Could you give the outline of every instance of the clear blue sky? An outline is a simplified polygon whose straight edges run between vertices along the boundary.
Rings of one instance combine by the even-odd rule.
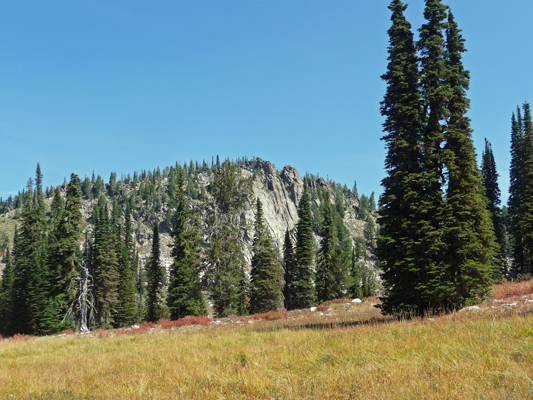
[[[385,72],[390,19],[389,0],[315,1],[231,1],[110,0],[98,1],[2,1],[0,8],[0,196],[5,197],[22,189],[40,161],[46,186],[60,183],[73,172],[90,176],[93,170],[107,181],[112,170],[119,174],[171,165],[179,161],[257,156],[274,162],[278,168],[288,165],[334,179],[351,187],[356,179],[360,193],[381,192],[384,153],[379,106],[385,87],[379,76]],[[511,111],[533,94],[533,0],[447,0],[466,39],[465,65],[471,72],[471,116],[478,159],[486,136],[493,144],[504,201],[507,197]],[[423,23],[423,0],[410,1],[407,16],[415,30]]]

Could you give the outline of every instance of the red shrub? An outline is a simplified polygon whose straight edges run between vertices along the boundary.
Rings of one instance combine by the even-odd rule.
[[[96,331],[97,336],[100,338],[105,338],[110,336],[110,332],[105,330],[101,328],[97,328]]]
[[[254,320],[258,320],[263,319],[270,320],[287,319],[288,317],[287,311],[285,308],[281,308],[276,311],[270,311],[263,313],[253,314],[249,317]]]
[[[209,325],[211,321],[209,317],[203,316],[187,316],[177,320],[171,321],[163,319],[158,322],[163,329],[169,329],[173,327],[179,327],[193,325]]]
[[[17,341],[26,341],[30,339],[31,337],[30,335],[22,334],[16,334],[10,338],[12,339],[10,340]]]
[[[511,282],[507,282],[496,287],[493,292],[493,299],[503,299],[515,296],[527,295],[533,293],[533,280],[524,279],[517,281]]]
[[[72,330],[64,330],[60,332],[62,333],[60,334],[70,335],[74,334],[74,331]]]
[[[2,341],[4,339],[2,335],[0,335],[0,341]]]

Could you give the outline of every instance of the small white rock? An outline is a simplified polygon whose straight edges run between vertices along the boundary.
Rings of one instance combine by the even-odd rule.
[[[134,329],[139,329],[140,328],[139,325],[135,324],[134,326],[133,324],[131,328]]]
[[[466,307],[460,310],[459,311],[459,312],[472,311],[481,311],[481,308],[478,306],[468,306],[470,307]]]
[[[362,303],[362,300],[358,298],[354,298],[352,301],[352,303]]]
[[[313,312],[317,311],[317,307],[312,307],[311,306],[310,311]]]

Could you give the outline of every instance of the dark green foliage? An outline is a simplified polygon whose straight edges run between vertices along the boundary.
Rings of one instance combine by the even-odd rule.
[[[294,286],[294,282],[296,278],[296,263],[295,254],[290,234],[287,228],[285,236],[283,250],[284,281],[284,302],[286,310],[291,310],[295,308],[293,299],[295,290]]]
[[[299,204],[298,214],[299,218],[297,225],[296,262],[296,271],[294,285],[294,308],[306,308],[312,306],[316,301],[316,293],[313,280],[314,280],[313,266],[314,260],[314,239],[312,229],[312,217],[311,213],[307,179],[304,179],[304,191]]]
[[[501,194],[498,183],[498,175],[494,156],[490,142],[485,139],[485,148],[482,155],[482,164],[481,168],[482,182],[487,202],[487,206],[493,225],[496,241],[498,245],[498,249],[496,253],[495,264],[497,268],[495,277],[501,276],[506,269],[506,265],[505,261],[507,257],[507,236],[506,229],[503,218],[502,211],[499,206],[501,204],[500,195]]]
[[[277,251],[272,240],[268,227],[265,224],[261,201],[257,198],[256,205],[256,212],[254,228],[255,232],[252,251],[251,273],[250,284],[251,288],[250,299],[250,314],[261,313],[277,309],[282,306],[282,273],[280,264],[277,257]]]
[[[174,262],[171,268],[167,301],[171,319],[178,319],[190,315],[207,315],[207,306],[201,290],[199,273],[202,263],[200,255],[200,245],[201,239],[198,221],[189,206],[184,193],[184,183],[182,174],[178,170],[177,193],[177,201],[178,206],[174,223],[172,254]]]
[[[102,195],[93,211],[94,229],[94,242],[92,252],[92,274],[95,281],[94,294],[96,305],[98,325],[104,328],[110,328],[114,323],[115,310],[118,304],[119,268],[119,263],[116,252],[116,247],[113,241],[113,233],[109,221],[109,212],[107,202]]]
[[[333,254],[335,247],[334,230],[331,206],[329,193],[327,190],[324,198],[323,213],[323,217],[320,248],[317,255],[316,272],[316,288],[317,302],[319,303],[336,298],[337,284],[334,274],[333,265]]]
[[[138,313],[135,294],[135,290],[133,274],[130,267],[129,254],[124,244],[119,265],[119,282],[117,290],[118,301],[115,322],[116,327],[128,326],[134,324],[138,319]]]
[[[512,122],[511,153],[509,212],[510,221],[509,226],[512,241],[513,268],[516,274],[533,273],[533,230],[533,219],[533,125],[529,103],[523,103],[524,116],[522,117],[518,108],[516,118],[513,114]]]
[[[460,308],[475,298],[481,298],[490,291],[492,270],[491,259],[495,248],[494,237],[489,216],[480,189],[481,177],[477,166],[469,119],[466,115],[470,103],[465,94],[469,86],[469,74],[462,65],[461,54],[465,51],[463,39],[450,10],[448,14],[447,37],[447,59],[449,95],[447,100],[448,120],[444,132],[445,145],[444,158],[448,174],[446,200],[444,211],[444,239],[446,247],[446,253],[444,257],[444,269],[440,268],[430,273],[430,287],[427,302],[433,306],[448,310]]]
[[[380,206],[380,230],[376,254],[383,263],[383,278],[387,296],[383,298],[382,310],[386,313],[412,313],[421,314],[430,309],[450,310],[458,308],[487,292],[490,281],[490,259],[493,243],[489,220],[480,191],[480,175],[476,165],[469,121],[466,115],[469,102],[465,94],[468,87],[468,73],[462,66],[461,53],[465,51],[464,42],[450,12],[446,15],[447,7],[438,0],[426,0],[424,15],[427,21],[420,30],[419,43],[421,71],[419,75],[412,33],[403,15],[406,6],[396,0],[391,3],[393,25],[389,31],[390,40],[388,72],[383,76],[388,86],[381,110],[386,119],[384,127],[388,153],[385,163],[388,174],[383,181],[384,192]],[[444,197],[445,177],[448,191]]]
[[[152,249],[150,257],[150,262],[148,272],[147,303],[146,321],[155,322],[162,318],[162,305],[164,304],[163,293],[163,287],[165,279],[165,274],[161,265],[160,256],[160,248],[159,229],[157,223],[153,226],[153,234]]]
[[[10,250],[7,248],[6,254],[3,260],[5,267],[2,274],[2,278],[0,288],[0,334],[7,335],[11,333],[10,325],[12,318],[12,309],[13,287],[14,273]]]
[[[352,298],[357,298],[361,299],[363,297],[363,293],[361,283],[361,277],[360,268],[357,262],[356,253],[355,247],[352,252],[351,267],[351,285],[349,293]]]
[[[72,174],[67,189],[65,208],[61,213],[57,227],[53,232],[49,259],[50,267],[52,290],[53,297],[55,297],[61,314],[65,314],[75,295],[75,289],[71,282],[81,261],[81,254],[79,248],[81,233],[81,223],[82,219],[81,208],[81,199],[82,195],[80,186],[81,184],[78,175]]]

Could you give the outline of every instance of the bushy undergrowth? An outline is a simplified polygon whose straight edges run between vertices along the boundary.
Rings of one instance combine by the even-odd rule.
[[[286,308],[280,308],[276,311],[270,311],[263,313],[259,313],[250,315],[249,318],[253,320],[271,320],[286,319],[288,318],[288,314]]]

